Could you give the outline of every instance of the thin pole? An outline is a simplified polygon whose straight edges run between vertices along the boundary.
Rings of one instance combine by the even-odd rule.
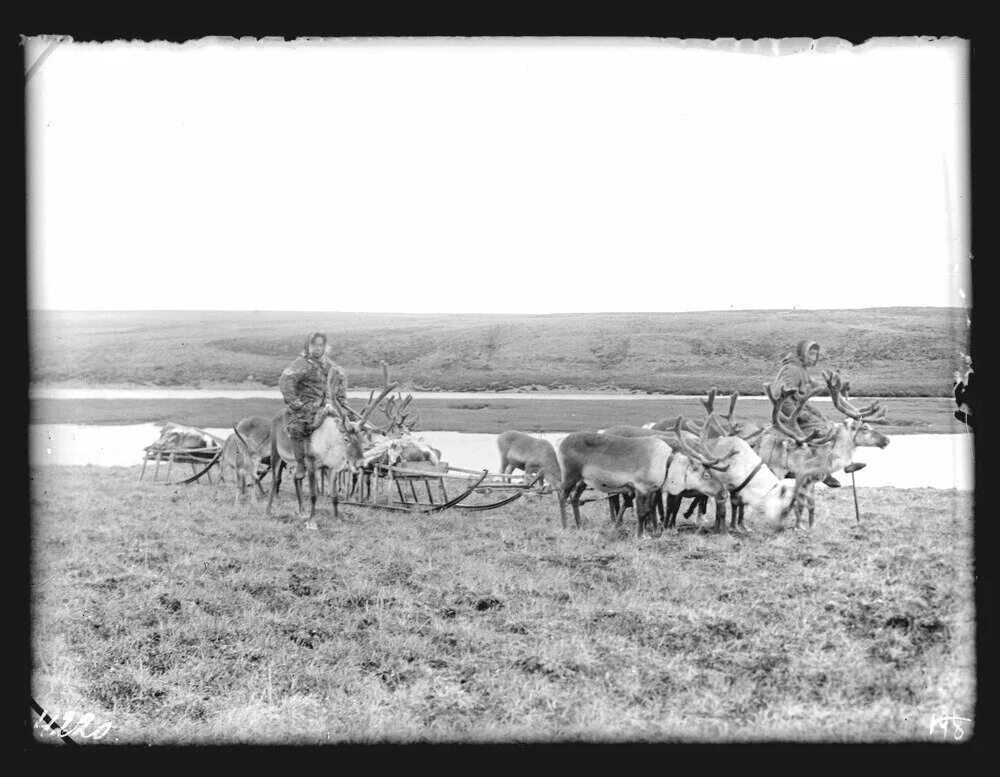
[[[856,522],[860,522],[860,515],[857,496],[856,491],[855,474],[852,470],[851,474],[852,480],[852,489],[854,500],[854,504],[856,512]]]

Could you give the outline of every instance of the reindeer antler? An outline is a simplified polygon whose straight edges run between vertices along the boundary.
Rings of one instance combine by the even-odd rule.
[[[730,434],[739,434],[740,425],[736,422],[734,422],[733,417],[736,404],[739,398],[739,392],[735,390],[731,393],[729,400],[729,411],[721,416],[725,419],[730,428]]]
[[[362,411],[358,419],[358,423],[363,425],[367,422],[370,415],[386,396],[396,389],[398,384],[389,384],[388,379],[388,366],[383,359],[380,363],[382,367],[383,375],[383,386],[378,395],[374,400],[370,400]]]
[[[347,421],[347,416],[344,409],[340,404],[337,398],[338,391],[341,383],[341,377],[339,372],[336,367],[331,367],[327,376],[327,387],[331,405],[340,418],[345,422]]]
[[[885,409],[880,407],[878,400],[863,408],[859,408],[853,405],[847,398],[847,393],[850,385],[842,382],[838,373],[831,371],[822,373],[831,396],[833,403],[838,410],[850,418],[871,423],[887,423],[884,419]]]
[[[709,391],[706,399],[700,400],[706,409],[706,414],[710,416],[714,411],[714,403],[717,391],[717,387],[712,387]]]
[[[850,399],[850,383],[847,381],[842,381],[841,388],[842,397],[854,408],[867,417],[868,414],[878,415],[885,412],[884,409],[880,409],[880,404],[879,400],[874,400],[868,405],[861,408],[857,408]]]
[[[789,425],[782,422],[780,416],[780,408],[786,399],[793,397],[798,393],[795,388],[783,389],[779,397],[775,397],[771,385],[764,383],[765,392],[772,403],[772,426],[780,432],[794,441],[799,445],[806,445],[820,436],[820,431],[816,430],[805,436],[797,426],[797,419],[808,398],[816,394],[821,389],[815,388],[805,393],[798,401],[795,409],[789,419]]]
[[[386,397],[385,403],[382,409],[383,412],[390,421],[389,428],[397,428],[404,432],[409,432],[414,428],[419,417],[419,413],[411,418],[410,414],[403,412],[413,399],[413,395],[409,394],[404,398],[397,388],[397,394],[395,397],[391,396]]]
[[[678,417],[673,430],[680,446],[685,453],[698,461],[708,468],[720,471],[724,471],[728,470],[728,465],[720,466],[720,463],[737,454],[735,450],[730,452],[725,456],[720,458],[714,457],[704,449],[704,441],[702,437],[699,437],[699,444],[697,449],[690,444],[682,435],[682,428],[683,417]],[[707,422],[703,427],[703,431],[708,426]]]
[[[698,431],[700,440],[704,447],[705,438],[709,429],[716,431],[719,436],[731,436],[736,435],[735,427],[730,423],[728,429],[724,427],[715,415],[714,410],[714,402],[717,394],[717,390],[714,386],[709,392],[707,398],[700,400],[706,409],[707,413],[706,417],[701,427]],[[722,417],[730,419],[735,405],[735,399],[731,397],[730,404],[729,414]]]

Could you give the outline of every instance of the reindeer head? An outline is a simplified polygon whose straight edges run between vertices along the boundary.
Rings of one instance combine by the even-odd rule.
[[[366,441],[370,441],[371,433],[367,426],[367,419],[374,407],[371,403],[356,420],[351,420],[346,409],[341,406],[337,398],[340,384],[340,376],[336,369],[331,368],[327,377],[327,384],[330,401],[330,406],[338,418],[338,426],[344,440],[346,448],[345,454],[346,462],[352,473],[356,473],[364,464],[365,457],[363,449]]]
[[[687,456],[691,463],[691,467],[686,483],[691,480],[692,488],[701,492],[716,495],[720,494],[726,486],[726,474],[731,466],[725,462],[738,454],[738,450],[731,450],[722,457],[716,457],[707,450],[705,443],[708,430],[714,420],[710,411],[697,439],[686,437],[682,429],[684,419],[680,417],[676,420],[673,432],[681,451]]]
[[[844,423],[845,427],[850,434],[855,444],[860,447],[876,447],[883,450],[890,443],[890,438],[885,434],[876,429],[865,419],[847,419]]]
[[[761,509],[766,519],[772,521],[781,522],[794,507],[796,495],[796,485],[793,479],[784,479],[779,482],[778,487],[766,495],[761,505]]]
[[[888,436],[876,430],[872,425],[889,423],[885,418],[886,411],[877,400],[862,408],[855,407],[849,398],[850,384],[841,380],[839,374],[833,371],[822,373],[835,407],[849,419],[843,424],[851,434],[855,444],[859,446],[885,448],[889,443]]]
[[[362,443],[363,431],[354,424],[347,424],[349,430],[343,435],[346,443],[346,459],[348,466],[352,473],[357,473],[364,464],[365,460]]]
[[[264,453],[244,437],[234,425],[233,430],[237,440],[236,447],[239,454],[243,461],[243,470],[249,473],[252,472],[255,478],[259,479],[264,476],[268,470],[268,466],[262,463]]]
[[[689,464],[684,481],[685,489],[694,490],[714,498],[721,496],[726,492],[726,484],[719,478],[717,473],[697,459],[687,455]]]

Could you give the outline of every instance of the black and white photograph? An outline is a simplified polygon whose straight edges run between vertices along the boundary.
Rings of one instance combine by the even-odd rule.
[[[954,36],[766,38],[568,37],[209,37],[187,40],[93,40],[41,33],[20,38],[24,57],[28,399],[29,746],[645,743],[971,743],[976,734],[975,434],[983,429],[973,377],[969,40]]]

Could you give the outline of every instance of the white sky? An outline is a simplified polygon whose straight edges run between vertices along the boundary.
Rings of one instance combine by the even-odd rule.
[[[636,39],[506,41],[429,39],[300,43],[208,41],[185,44],[60,44],[25,87],[28,111],[29,307],[49,309],[187,309],[525,313],[960,305],[959,287],[968,293],[967,42],[879,40],[860,48],[771,56]],[[28,66],[44,51],[45,40],[27,42]]]

